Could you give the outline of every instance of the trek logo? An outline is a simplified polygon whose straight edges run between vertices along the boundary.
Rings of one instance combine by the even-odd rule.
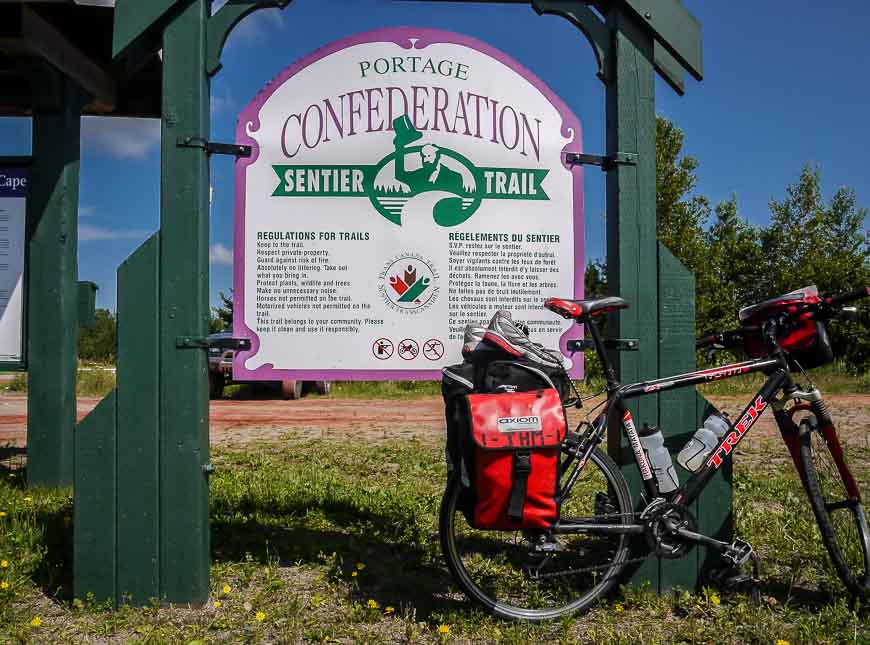
[[[499,432],[505,433],[523,431],[538,431],[542,430],[542,424],[540,416],[522,416],[520,417],[507,417],[498,419],[498,428]]]
[[[729,433],[724,440],[709,459],[707,460],[706,465],[715,469],[719,468],[723,462],[723,458],[731,453],[736,446],[766,408],[767,404],[760,395],[750,406],[745,414]]]

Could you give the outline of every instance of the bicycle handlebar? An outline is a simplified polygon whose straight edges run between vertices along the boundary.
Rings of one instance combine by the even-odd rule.
[[[870,296],[870,287],[863,287],[853,291],[835,296],[828,296],[823,298],[821,303],[813,305],[807,305],[802,311],[815,311],[823,314],[822,319],[832,318],[837,313],[829,310]],[[759,327],[744,327],[722,332],[711,333],[696,340],[696,350],[717,346],[726,347],[741,339],[744,333],[748,331],[757,331]]]
[[[866,297],[870,297],[870,287],[863,287],[848,293],[830,297],[830,296],[823,299],[824,303],[830,306],[840,306]]]

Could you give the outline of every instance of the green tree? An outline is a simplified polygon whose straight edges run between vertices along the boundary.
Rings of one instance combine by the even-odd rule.
[[[93,328],[80,330],[78,347],[79,353],[79,358],[83,360],[114,363],[117,357],[117,320],[115,315],[107,309],[96,309],[95,314],[95,324]]]
[[[227,331],[231,331],[233,324],[233,302],[232,297],[233,293],[231,289],[228,297],[223,291],[219,292],[220,305],[216,307],[212,307],[212,315],[210,319],[210,332],[213,333]]]
[[[820,168],[806,165],[797,182],[787,187],[785,196],[780,200],[770,200],[771,225],[760,234],[764,263],[762,287],[763,296],[770,297],[813,284],[823,293],[842,293],[870,284],[870,246],[864,224],[868,211],[858,206],[854,190],[844,187],[837,189],[827,204],[822,194]],[[858,305],[865,311],[861,324],[832,321],[829,327],[836,356],[843,356],[850,367],[857,370],[870,367],[870,341],[866,316],[867,301]]]

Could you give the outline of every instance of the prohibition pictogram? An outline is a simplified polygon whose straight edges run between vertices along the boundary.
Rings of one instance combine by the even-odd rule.
[[[419,350],[419,345],[414,339],[403,339],[398,346],[398,353],[401,358],[405,360],[412,360],[417,357]]]
[[[439,339],[430,339],[425,342],[423,348],[423,353],[426,358],[432,361],[438,361],[444,354],[444,345]]]
[[[388,339],[384,338],[380,338],[373,343],[372,350],[375,357],[381,360],[387,360],[394,354],[394,344]]]

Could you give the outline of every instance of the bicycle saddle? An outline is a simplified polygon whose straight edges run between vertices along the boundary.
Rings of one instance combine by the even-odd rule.
[[[628,302],[619,297],[604,297],[606,298],[581,300],[557,298],[548,298],[544,304],[546,308],[566,318],[578,319],[582,317],[594,317],[610,311],[628,308]]]

